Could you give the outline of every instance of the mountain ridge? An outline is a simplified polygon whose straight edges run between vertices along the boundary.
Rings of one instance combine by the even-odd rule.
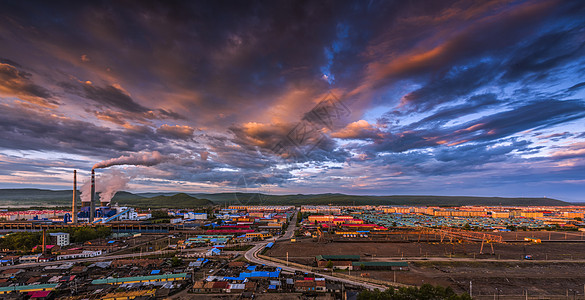
[[[162,207],[171,204],[176,207],[179,202],[190,206],[195,205],[280,205],[391,205],[450,206],[478,205],[491,206],[567,206],[575,204],[551,198],[519,197],[487,197],[463,196],[404,195],[373,196],[365,195],[348,195],[339,193],[305,194],[273,195],[257,193],[226,192],[222,193],[181,193],[170,192],[132,193],[124,191],[118,191],[111,201],[123,205],[151,206]],[[0,189],[0,205],[38,206],[42,205],[57,206],[69,206],[71,202],[72,190],[15,189]]]

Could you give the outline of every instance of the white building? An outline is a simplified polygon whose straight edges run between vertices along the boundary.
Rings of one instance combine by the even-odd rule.
[[[82,252],[59,255],[57,256],[57,260],[64,260],[82,258],[86,258],[95,257],[103,254],[101,250],[95,251],[83,250]]]
[[[53,244],[63,247],[64,246],[68,246],[70,243],[70,234],[68,233],[64,233],[61,232],[57,233],[49,233],[50,239]]]
[[[183,215],[184,219],[189,219],[202,220],[206,220],[207,218],[207,214],[205,213],[200,213],[188,212]]]

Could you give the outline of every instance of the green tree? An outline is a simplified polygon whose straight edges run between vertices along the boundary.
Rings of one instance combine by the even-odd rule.
[[[181,265],[182,265],[183,262],[182,259],[176,257],[172,257],[174,258],[171,258],[171,267],[177,267]]]
[[[151,215],[153,219],[159,219],[170,218],[167,211],[161,210],[155,210],[151,212]]]
[[[333,268],[333,264],[331,260],[329,260],[326,265],[326,268]]]
[[[423,300],[471,300],[471,297],[465,293],[458,295],[449,287],[433,286],[429,284],[424,284],[420,287],[412,287],[390,288],[384,291],[377,290],[373,291],[366,290],[361,292],[358,296],[358,300],[408,300],[412,299]]]

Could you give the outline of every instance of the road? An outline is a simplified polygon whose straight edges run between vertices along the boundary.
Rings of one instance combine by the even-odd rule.
[[[372,290],[376,289],[385,290],[386,287],[374,284],[351,280],[328,275],[310,271],[303,269],[284,265],[270,261],[264,260],[257,257],[258,252],[259,252],[265,247],[267,243],[263,243],[257,245],[245,253],[245,258],[249,261],[258,264],[262,264],[281,268],[286,271],[292,272],[299,271],[305,273],[317,275],[324,278],[328,280],[335,281],[362,287]]]
[[[247,251],[244,255],[247,260],[254,263],[258,264],[262,264],[281,268],[286,271],[293,272],[298,271],[311,274],[318,275],[327,279],[330,280],[363,287],[372,290],[376,289],[385,290],[386,287],[369,283],[368,283],[341,278],[316,272],[308,271],[309,270],[283,265],[270,261],[264,260],[258,257],[258,253],[267,245],[267,242],[263,242],[258,244],[257,244],[251,249]],[[290,222],[286,232],[282,237],[276,240],[286,240],[291,239],[296,229],[296,217],[298,213],[298,209],[293,215]]]
[[[298,213],[298,209],[295,209],[295,213],[292,216],[289,221],[289,226],[288,224],[287,230],[283,236],[278,239],[279,240],[284,240],[291,239],[296,229],[296,218]]]

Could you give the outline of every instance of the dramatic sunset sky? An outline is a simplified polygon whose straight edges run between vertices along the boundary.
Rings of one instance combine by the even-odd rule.
[[[178,191],[201,192],[260,191],[270,193],[336,193],[384,195],[411,194],[550,197],[570,201],[585,201],[585,1],[173,1],[106,1],[76,2],[0,0],[0,188],[70,189],[74,168],[85,181],[94,163],[123,156],[148,160],[147,166],[122,165],[96,171],[99,176],[118,169],[131,178],[128,191]],[[315,106],[323,100],[338,109],[326,111],[333,123],[316,129],[318,122],[308,122]],[[312,135],[297,146],[290,144],[291,134],[301,126],[313,128]]]

